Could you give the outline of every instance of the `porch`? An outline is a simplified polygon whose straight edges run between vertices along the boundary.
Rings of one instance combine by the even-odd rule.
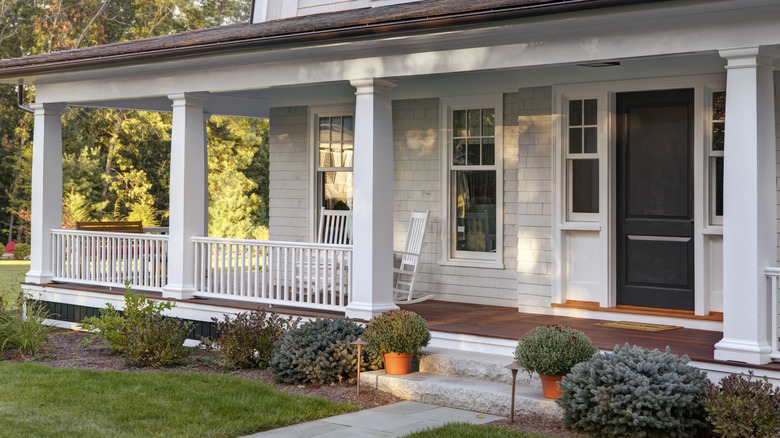
[[[585,332],[601,351],[610,351],[617,345],[636,345],[644,348],[664,350],[668,346],[673,354],[689,356],[692,364],[707,371],[711,379],[716,380],[729,373],[742,373],[752,370],[780,385],[780,363],[757,365],[718,360],[714,358],[715,344],[724,336],[721,331],[681,328],[655,332],[643,331],[596,325],[610,321],[601,319],[519,313],[516,308],[430,300],[426,302],[399,306],[417,312],[425,318],[432,333],[431,347],[500,355],[510,361],[519,338],[535,326],[549,324],[563,324]],[[26,284],[24,288],[33,292],[36,299],[50,303],[52,311],[58,314],[56,325],[67,327],[96,312],[108,302],[121,307],[123,292],[121,288],[59,282],[44,285]],[[344,312],[277,304],[262,304],[255,300],[210,297],[177,300],[171,299],[177,305],[171,310],[170,315],[201,322],[196,329],[203,336],[216,336],[215,327],[208,321],[213,317],[221,319],[223,315],[254,310],[260,307],[272,310],[280,314],[299,316],[305,319],[318,318],[344,318]],[[144,293],[151,298],[166,300],[160,292],[149,291]],[[622,315],[628,320],[631,315]]]

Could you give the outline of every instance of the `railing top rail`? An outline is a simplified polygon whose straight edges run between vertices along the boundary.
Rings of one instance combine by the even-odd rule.
[[[270,241],[255,240],[247,239],[229,239],[205,237],[193,237],[191,242],[198,243],[233,244],[246,245],[252,245],[274,247],[312,248],[321,249],[346,250],[350,250],[354,247],[351,245],[346,245],[324,244],[304,242]]]
[[[780,277],[780,267],[767,267],[765,270],[765,274],[766,276],[775,277]]]
[[[148,234],[130,233],[114,232],[92,231],[87,231],[72,229],[54,229],[50,230],[52,234],[63,235],[90,236],[113,237],[127,238],[139,240],[158,240],[165,241],[169,240],[169,236],[167,235]]]

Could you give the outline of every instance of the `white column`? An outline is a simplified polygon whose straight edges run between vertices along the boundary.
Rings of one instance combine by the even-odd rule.
[[[378,79],[365,79],[350,82],[356,89],[355,128],[355,148],[353,172],[354,205],[353,214],[353,249],[352,296],[346,312],[348,318],[368,320],[373,316],[397,308],[392,299],[393,225],[393,150],[391,88],[396,84]]]
[[[61,114],[65,107],[65,103],[35,103],[30,105],[34,110],[34,121],[31,200],[31,263],[30,270],[26,275],[25,281],[39,284],[50,283],[53,279],[50,229],[62,228],[62,129]]]
[[[192,298],[194,291],[194,253],[191,238],[203,234],[207,226],[204,218],[206,177],[206,148],[204,136],[204,122],[203,99],[186,93],[169,96],[173,103],[171,143],[169,230],[168,269],[168,283],[163,289],[163,297],[183,299]]]
[[[758,46],[740,49],[721,50],[720,55],[727,60],[726,111],[724,173],[723,278],[724,338],[715,345],[714,359],[737,361],[756,364],[769,363],[771,349],[771,336],[775,336],[771,327],[769,283],[764,272],[765,268],[776,264],[776,212],[774,94],[772,61]]]

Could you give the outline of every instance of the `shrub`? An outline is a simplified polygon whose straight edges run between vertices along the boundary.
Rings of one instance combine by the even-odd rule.
[[[372,318],[366,328],[365,340],[369,342],[380,354],[391,353],[404,353],[414,355],[418,355],[420,349],[428,345],[431,337],[430,332],[424,319],[419,315],[411,311],[400,309],[386,312]]]
[[[20,243],[16,245],[13,253],[16,260],[25,260],[29,258],[31,249],[30,244]]]
[[[0,255],[4,254],[5,252],[5,245],[1,243],[0,244]]]
[[[34,356],[49,341],[48,337],[53,327],[44,324],[44,320],[50,316],[44,305],[29,300],[23,307],[12,309],[7,309],[0,306],[0,351],[8,349],[17,349],[19,354],[25,356]]]
[[[357,347],[351,343],[363,334],[363,328],[354,322],[338,319],[319,319],[307,322],[294,329],[285,332],[277,339],[269,365],[276,381],[293,384],[308,383],[323,384],[352,378],[356,374],[357,358]],[[381,368],[382,357],[373,348],[362,348],[362,370],[375,370]]]
[[[557,401],[564,410],[563,421],[565,425],[599,436],[618,437],[681,437],[694,436],[698,430],[706,428],[704,409],[698,399],[698,394],[705,389],[706,372],[688,365],[688,356],[679,357],[670,353],[636,347],[630,348],[627,343],[624,348],[615,347],[614,352],[594,355],[590,360],[576,365],[558,386],[564,393]]]
[[[173,365],[183,362],[189,355],[192,349],[182,346],[192,328],[192,323],[185,323],[178,319],[163,316],[162,311],[172,309],[173,304],[169,302],[158,302],[149,299],[144,295],[138,295],[131,291],[127,281],[125,287],[125,307],[122,313],[109,303],[100,312],[100,317],[86,317],[82,322],[82,328],[105,340],[109,348],[123,355],[126,363],[132,366],[149,366],[156,367]]]
[[[590,359],[598,350],[587,335],[580,331],[562,325],[548,325],[546,326],[539,326],[529,331],[524,338],[519,340],[515,353],[516,362],[528,371],[548,375],[562,375],[568,373],[576,364]]]
[[[766,379],[760,380],[753,380],[753,373],[751,370],[747,378],[741,375],[732,374],[719,380],[720,388],[708,381],[702,399],[709,420],[715,431],[725,437],[767,437],[780,435],[780,414],[777,410],[780,406],[780,389],[774,387]]]
[[[300,318],[295,319],[291,316],[285,319],[274,312],[268,312],[264,309],[260,309],[250,312],[243,312],[236,315],[232,318],[225,314],[223,322],[216,318],[211,319],[217,326],[218,337],[216,342],[223,365],[229,368],[249,368],[254,367],[267,368],[273,349],[273,344],[284,331],[294,328],[298,325]]]

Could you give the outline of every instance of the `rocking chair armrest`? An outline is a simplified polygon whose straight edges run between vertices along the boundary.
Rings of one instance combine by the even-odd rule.
[[[419,258],[420,256],[420,254],[410,253],[411,252],[398,251],[394,251],[394,256],[410,256]]]

